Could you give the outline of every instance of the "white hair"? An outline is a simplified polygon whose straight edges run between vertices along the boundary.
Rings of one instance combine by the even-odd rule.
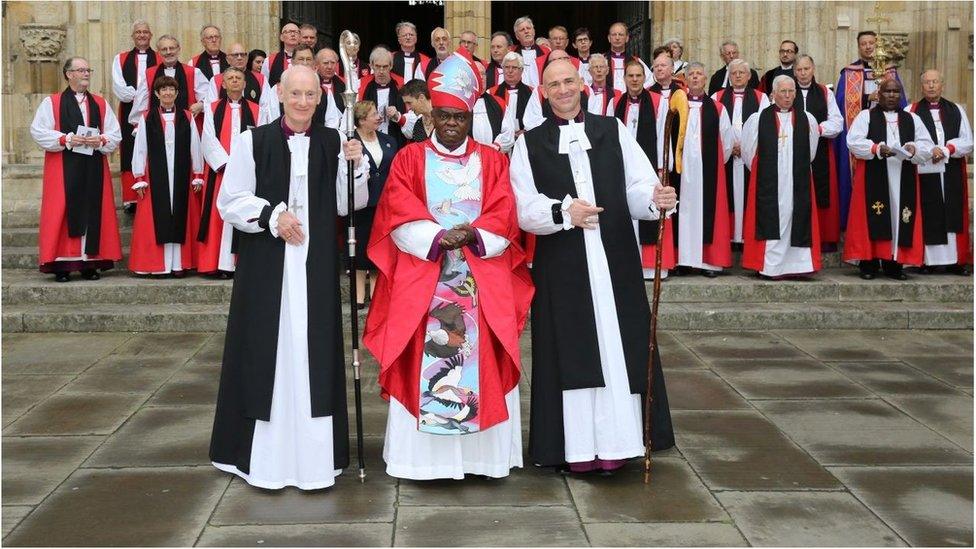
[[[680,39],[675,37],[666,40],[663,44],[664,47],[668,47],[669,49],[672,44],[677,43],[678,45],[683,47],[683,45]]]
[[[685,68],[685,72],[686,74],[690,71],[694,69],[701,69],[704,73],[706,69],[703,63],[694,61],[687,64]]]
[[[437,31],[442,31],[447,34],[449,41],[452,37],[450,32],[445,28],[441,27],[437,27],[432,30],[431,35],[431,41],[433,41],[435,33],[439,32]]]
[[[594,60],[603,60],[604,62],[608,62],[606,58],[603,54],[599,53],[594,53],[589,56],[589,61],[591,65]]]
[[[795,63],[799,62],[802,59],[806,59],[810,61],[811,65],[816,66],[816,64],[814,60],[810,55],[806,54],[802,54],[797,56]]]
[[[160,48],[160,43],[164,40],[171,40],[175,42],[178,47],[181,47],[179,40],[174,36],[169,34],[165,34],[158,37],[156,43],[156,49],[159,50]]]
[[[530,17],[526,16],[523,16],[516,19],[512,30],[517,32],[517,29],[522,23],[527,22],[534,26],[534,24]]]
[[[139,19],[135,21],[134,21],[131,26],[131,32],[134,33],[137,29],[137,27],[145,25],[151,32],[151,29],[149,24],[146,20],[142,19]]]
[[[378,61],[380,57],[385,55],[392,63],[392,54],[387,48],[380,46],[376,46],[371,52],[369,58],[369,63],[374,64]]]
[[[739,47],[738,45],[735,41],[731,40],[726,40],[721,44],[720,49],[720,53],[725,47],[730,45],[735,47],[738,51]]]
[[[516,60],[520,68],[524,67],[524,63],[523,59],[520,54],[516,52],[510,51],[503,57],[502,64],[508,61]]]
[[[743,59],[739,58],[740,59],[735,59],[731,61],[728,65],[728,69],[730,74],[734,68],[738,67],[742,67],[748,72],[750,71],[750,67],[748,62]]]
[[[203,39],[203,34],[208,28],[212,28],[216,29],[219,33],[221,33],[221,29],[217,26],[213,24],[205,24],[201,29],[199,34],[201,39],[202,37]]]
[[[408,27],[413,30],[416,35],[417,31],[417,28],[415,24],[411,22],[407,21],[402,21],[396,24],[395,30],[395,34],[399,35],[400,31],[403,27]]]
[[[792,84],[795,89],[795,83],[793,77],[785,74],[780,74],[773,79],[772,85],[772,89],[774,92],[779,90],[781,84],[785,82]]]

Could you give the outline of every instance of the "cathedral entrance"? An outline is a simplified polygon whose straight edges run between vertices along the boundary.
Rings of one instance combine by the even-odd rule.
[[[318,26],[321,46],[329,45],[334,47],[342,30],[349,29],[359,34],[364,47],[359,55],[365,60],[371,48],[382,43],[394,50],[399,49],[394,29],[397,22],[406,20],[414,23],[418,29],[418,50],[433,56],[429,36],[435,27],[444,25],[444,2],[413,0],[412,1],[378,2],[349,1],[335,2],[282,1],[283,21],[308,22]],[[592,33],[594,53],[609,51],[607,37],[609,25],[620,20],[628,25],[631,37],[627,52],[648,58],[651,47],[651,23],[649,15],[649,2],[645,1],[590,2],[537,2],[497,1],[491,3],[491,27],[493,31],[502,30],[512,34],[514,20],[526,14],[533,19],[538,37],[544,37],[551,26],[563,24],[571,35],[576,28],[588,27]],[[482,37],[481,56],[487,52],[488,37]]]

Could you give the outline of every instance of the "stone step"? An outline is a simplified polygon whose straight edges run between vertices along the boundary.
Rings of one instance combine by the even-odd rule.
[[[889,303],[845,303],[793,304],[771,303],[751,304],[747,307],[734,303],[663,303],[660,310],[658,327],[662,330],[729,330],[752,331],[775,329],[950,329],[973,330],[973,311],[971,303]],[[23,305],[5,306],[2,313],[2,328],[4,333],[23,332],[220,332],[226,329],[227,309],[226,305],[172,304],[99,304],[70,310],[62,305]],[[360,311],[360,328],[364,325],[365,311]]]
[[[15,228],[4,228],[0,233],[2,237],[2,245],[5,247],[36,247],[38,243],[38,229],[33,227],[19,227]],[[120,227],[120,236],[123,247],[127,249],[131,242],[132,231],[130,226]]]
[[[825,269],[812,280],[767,281],[738,270],[711,280],[697,275],[670,277],[662,283],[662,303],[720,303],[737,304],[742,309],[753,303],[810,304],[831,303],[971,303],[973,299],[973,278],[946,274],[916,275],[904,283],[882,278],[871,281],[860,280],[854,267]],[[232,282],[193,275],[182,279],[152,279],[135,276],[119,267],[103,273],[100,281],[84,281],[76,274],[70,283],[56,283],[52,276],[24,269],[4,269],[2,283],[2,298],[4,306],[25,305],[82,305],[103,303],[156,304],[229,304]],[[348,295],[347,277],[341,279],[340,291],[344,301]],[[652,283],[648,281],[645,285],[648,296],[652,295]]]

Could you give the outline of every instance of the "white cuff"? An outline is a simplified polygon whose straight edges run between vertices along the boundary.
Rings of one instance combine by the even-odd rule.
[[[74,132],[69,132],[65,137],[65,149],[69,150],[69,151],[73,150],[73,149],[75,145],[71,143],[71,139],[75,136]]]
[[[660,219],[660,212],[658,208],[652,198],[652,200],[649,206],[649,210],[656,219]],[[677,211],[678,207],[679,200],[676,200],[674,208],[668,210],[665,214],[666,219],[671,217],[671,215]]]
[[[278,233],[277,229],[278,219],[281,213],[287,209],[286,205],[283,201],[275,207],[269,217],[268,223],[268,227],[273,237],[278,238]]]
[[[563,217],[562,230],[568,230],[574,228],[571,217],[568,211],[573,202],[573,199],[568,193],[561,203],[561,209],[563,213]]]
[[[137,190],[141,189],[146,188],[149,186],[148,182],[144,181],[138,181],[131,186],[132,190]]]

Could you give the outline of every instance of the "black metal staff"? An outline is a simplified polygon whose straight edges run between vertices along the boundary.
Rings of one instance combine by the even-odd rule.
[[[645,447],[644,474],[644,483],[648,484],[650,480],[651,458],[652,445],[651,436],[653,393],[653,383],[654,353],[657,346],[656,335],[661,286],[662,246],[666,218],[664,209],[659,209],[658,225],[655,255],[655,267],[649,343],[649,354],[647,370],[647,384],[644,414],[645,423],[644,427]],[[671,136],[673,121],[676,113],[669,109],[666,117],[664,129],[665,143],[663,147],[662,174],[660,181],[663,187],[669,186],[669,178],[670,147],[668,142]]]
[[[347,170],[347,177],[348,249],[348,269],[350,293],[350,322],[352,342],[352,361],[354,380],[359,476],[360,482],[365,482],[364,441],[363,437],[362,404],[359,346],[358,311],[356,305],[357,287],[355,262],[357,243],[355,231],[355,193],[354,186],[355,170],[353,161],[348,159]],[[347,89],[342,94],[345,106],[346,137],[351,140],[355,136],[354,107],[357,93],[351,89]]]

